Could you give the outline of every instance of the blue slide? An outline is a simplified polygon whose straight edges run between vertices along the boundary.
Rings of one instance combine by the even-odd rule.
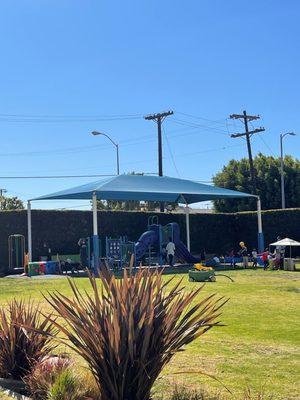
[[[148,250],[149,246],[159,246],[159,236],[158,225],[152,225],[153,231],[152,229],[143,233],[139,239],[135,246],[136,254],[136,259],[139,260],[143,257]],[[180,239],[180,232],[179,225],[176,223],[167,224],[172,227],[173,235],[173,239],[175,246],[175,255],[179,261],[187,263],[192,264],[200,262],[200,260],[192,255],[184,244]]]
[[[149,231],[144,232],[139,239],[135,246],[136,255],[136,259],[139,260],[142,258],[150,246],[152,246],[158,244],[158,234],[157,232],[153,230],[149,230]]]
[[[175,256],[181,261],[183,261],[189,264],[193,264],[201,262],[199,261],[201,260],[195,257],[189,252],[187,248],[182,241],[178,240],[176,241],[174,241],[175,247]]]
[[[176,223],[167,224],[172,227],[173,233],[173,239],[175,246],[175,255],[180,261],[185,262],[190,264],[199,263],[201,260],[197,258],[192,255],[189,251],[185,245],[180,239],[180,229],[178,224]]]

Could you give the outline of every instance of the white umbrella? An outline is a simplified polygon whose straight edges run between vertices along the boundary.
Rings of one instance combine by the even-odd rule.
[[[290,259],[291,257],[291,247],[294,246],[300,246],[300,242],[294,240],[289,238],[285,238],[270,244],[270,246],[289,246],[290,248]]]

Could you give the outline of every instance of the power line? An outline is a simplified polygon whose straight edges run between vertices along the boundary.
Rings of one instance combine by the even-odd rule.
[[[22,175],[14,176],[0,176],[0,179],[57,179],[80,178],[104,177],[113,177],[118,175],[112,174],[86,174],[84,175],[45,175],[47,176],[40,175],[26,176]],[[185,153],[173,154],[174,159],[180,157],[185,157],[191,155],[202,154],[230,149],[230,148],[241,147],[244,145],[237,145],[223,146],[218,148],[214,148],[192,152]],[[135,164],[139,164],[147,162],[152,162],[156,159],[152,158],[150,159],[136,160],[124,163],[124,165]],[[143,175],[157,175],[157,172],[147,172]],[[167,157],[162,157],[165,159],[170,159]]]
[[[204,125],[192,122],[179,119],[173,119],[174,122],[179,124],[191,127],[196,127],[201,128],[207,130],[211,130],[223,135],[227,136],[227,134],[226,130],[220,128]]]
[[[41,176],[43,175],[35,176],[37,175],[29,176],[20,175],[16,176],[10,176],[6,175],[4,176],[0,176],[0,179],[45,179],[52,179],[56,178],[59,179],[60,177],[64,179],[67,178],[74,178],[97,177],[104,177],[115,176],[117,175],[95,174],[85,174],[83,175],[59,175]],[[185,153],[181,153],[173,155],[175,158],[182,157],[189,155],[203,154],[212,152],[221,151],[232,148],[238,147],[242,147],[244,145],[233,145],[229,146],[223,146],[219,148],[214,148],[200,151]],[[125,165],[129,165],[142,164],[152,162],[156,160],[155,158],[150,158],[148,159],[136,160],[122,163]],[[157,175],[157,172],[150,172],[148,173],[143,173],[146,175]],[[86,169],[94,169],[99,167],[97,166],[95,167],[91,166]],[[171,158],[169,157],[163,157],[166,160]],[[75,171],[72,167],[69,171]],[[85,168],[79,168],[76,170],[81,170]],[[68,171],[65,168],[64,171]],[[108,163],[106,166],[109,167]],[[56,171],[59,172],[59,170]]]
[[[83,122],[112,121],[139,119],[143,118],[141,114],[127,114],[105,115],[37,115],[15,114],[6,114],[0,113],[0,122],[35,123],[47,123],[52,122],[56,123],[75,122]]]
[[[111,146],[105,145],[79,146],[75,147],[57,148],[45,150],[35,151],[12,152],[8,153],[0,153],[0,157],[23,157],[27,156],[34,157],[49,156],[54,154],[59,155],[65,156],[67,154],[74,154],[78,153],[94,151],[98,151],[98,149],[107,149]],[[170,139],[182,136],[197,134],[202,126],[197,125],[193,125],[181,123],[181,125],[187,126],[190,129],[182,128],[173,130],[169,133],[168,138]],[[156,140],[151,134],[141,136],[137,136],[129,139],[119,141],[119,144],[125,147],[152,142]],[[184,132],[179,134],[174,134],[171,132]]]
[[[48,175],[44,176],[40,175],[41,176],[36,175],[30,176],[0,176],[0,179],[64,179],[75,178],[79,178],[106,177],[115,177],[119,175],[113,174],[92,174],[90,175]],[[155,175],[158,173],[151,172],[149,173],[142,173],[145,175]]]
[[[178,114],[182,115],[196,119],[204,120],[205,121],[226,126],[226,118],[225,120],[223,119],[217,120],[213,120],[206,118],[189,114],[176,111],[176,114]]]
[[[263,136],[260,135],[262,134],[258,134],[259,139],[261,140],[271,153],[274,157],[276,157],[274,152],[273,150],[268,143],[264,140]],[[254,127],[251,121],[250,124],[253,130],[254,130]]]
[[[164,137],[165,137],[167,145],[171,159],[176,172],[178,176],[179,178],[180,176],[180,174],[177,167],[173,153],[169,142],[168,137],[165,132],[164,127],[163,129]]]
[[[23,157],[28,156],[32,157],[49,156],[54,154],[63,156],[67,154],[73,154],[85,152],[96,151],[103,149],[107,149],[111,146],[103,144],[105,145],[80,146],[76,147],[64,148],[60,148],[36,151],[13,152],[9,153],[0,153],[0,157]],[[129,139],[120,141],[119,144],[125,147],[142,144],[152,142],[156,140],[152,135],[143,135],[145,136],[136,137]],[[189,129],[177,129],[172,132],[185,132],[182,134],[170,134],[169,137],[173,138],[187,135],[186,132],[190,132],[191,129],[193,132],[187,134],[196,134],[195,129],[200,129],[197,127],[192,127]]]
[[[175,155],[175,157],[184,157],[192,155],[203,154],[204,154],[217,151],[226,150],[230,148],[241,147],[244,145],[232,145],[230,146],[224,146],[220,148],[214,148],[201,151],[202,150],[194,152],[183,153]]]
[[[92,175],[55,175],[41,176],[43,175],[37,176],[0,176],[0,179],[60,179],[77,178],[96,177],[113,177],[118,175],[108,174],[94,174]]]
[[[144,115],[142,114],[104,114],[98,115],[100,114],[94,115],[79,115],[75,114],[71,115],[53,114],[41,114],[10,114],[0,113],[0,117],[4,116],[5,117],[13,117],[34,118],[111,118],[132,117],[141,117]]]

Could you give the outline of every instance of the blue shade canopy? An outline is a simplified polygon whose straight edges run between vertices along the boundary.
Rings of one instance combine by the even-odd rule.
[[[91,199],[94,192],[99,200],[118,200],[123,201],[127,200],[148,201],[157,201],[186,203],[190,204],[208,200],[233,198],[256,197],[250,194],[203,184],[188,180],[169,177],[150,176],[140,175],[121,175],[100,180],[90,183],[36,198],[32,200],[72,199],[76,200],[81,199]]]

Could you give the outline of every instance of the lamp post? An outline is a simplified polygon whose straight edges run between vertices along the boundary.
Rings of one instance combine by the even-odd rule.
[[[106,134],[102,132],[94,131],[93,130],[92,135],[96,136],[101,135],[107,137],[110,141],[115,147],[116,148],[117,164],[117,175],[119,175],[119,145],[115,142]]]
[[[2,198],[4,193],[8,192],[7,191],[6,189],[2,188],[0,188],[0,210],[2,210],[2,204],[3,198]]]
[[[281,201],[282,209],[285,209],[285,197],[284,178],[284,168],[283,149],[283,141],[284,137],[290,135],[290,136],[294,136],[297,135],[293,132],[287,132],[283,134],[280,134],[280,164],[281,182]]]

